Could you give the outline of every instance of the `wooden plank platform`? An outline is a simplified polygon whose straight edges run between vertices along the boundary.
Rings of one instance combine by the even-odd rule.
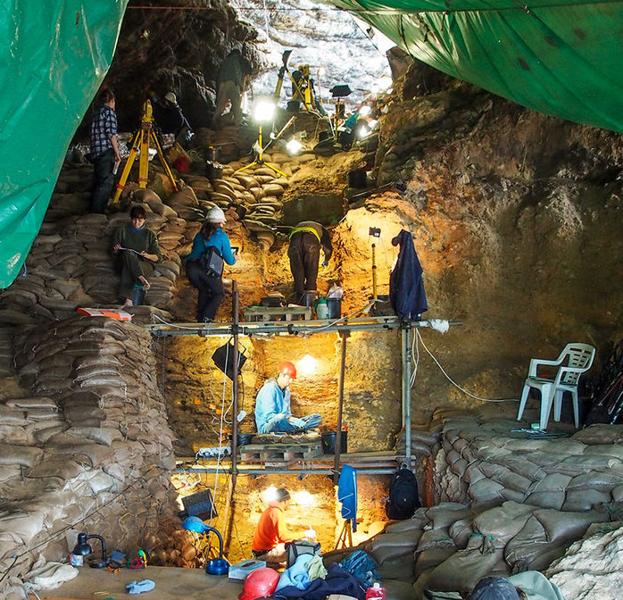
[[[298,460],[310,460],[322,455],[321,441],[315,441],[301,442],[294,444],[279,443],[267,444],[253,444],[245,445],[240,447],[240,457],[241,461],[246,463],[271,464],[277,463],[281,464],[288,463]]]
[[[293,307],[273,307],[251,306],[242,310],[246,321],[253,322],[287,321],[302,320],[311,320],[312,316],[312,312],[311,308],[299,306]]]

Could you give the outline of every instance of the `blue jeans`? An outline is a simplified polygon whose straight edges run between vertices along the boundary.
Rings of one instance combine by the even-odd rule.
[[[321,422],[321,416],[318,414],[312,414],[301,418],[291,417],[284,417],[271,423],[270,432],[283,432],[306,431],[318,427]]]

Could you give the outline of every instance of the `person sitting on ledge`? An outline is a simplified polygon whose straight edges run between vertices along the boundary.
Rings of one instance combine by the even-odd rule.
[[[134,205],[130,212],[130,223],[117,229],[113,235],[113,252],[117,257],[117,268],[121,274],[119,294],[124,302],[123,308],[132,307],[135,303],[132,298],[135,287],[147,291],[150,287],[149,279],[153,273],[155,264],[161,259],[161,253],[155,233],[145,226],[146,214],[145,209],[139,205]]]
[[[313,414],[300,418],[292,416],[291,409],[291,396],[289,385],[297,377],[296,366],[291,361],[285,361],[280,366],[277,376],[266,381],[258,393],[255,408],[255,417],[258,433],[263,434],[275,432],[297,432],[304,431],[318,427],[321,422],[321,415]]]
[[[265,561],[269,564],[280,564],[286,561],[286,553],[285,544],[302,538],[315,539],[316,534],[313,529],[298,533],[291,532],[287,527],[284,514],[287,509],[291,496],[286,488],[276,488],[275,497],[268,500],[268,508],[262,513],[253,537],[252,548],[253,555],[256,559]]]

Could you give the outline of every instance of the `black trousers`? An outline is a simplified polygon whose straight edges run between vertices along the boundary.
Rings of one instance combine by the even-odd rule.
[[[186,263],[186,271],[188,278],[191,283],[198,291],[197,322],[203,322],[205,319],[214,320],[216,313],[225,296],[223,284],[221,277],[211,277],[206,274],[199,262],[194,261]]]
[[[294,288],[296,296],[302,296],[305,291],[317,290],[317,280],[320,252],[320,243],[317,237],[311,233],[307,232],[294,233],[290,240],[288,251],[288,255],[290,262],[290,267],[294,281]]]
[[[119,294],[123,300],[131,298],[135,284],[140,284],[139,276],[142,276],[149,280],[155,270],[155,266],[150,262],[140,257],[133,252],[125,251],[119,251],[117,258],[117,262],[116,266],[121,275]]]
[[[104,213],[113,190],[115,178],[113,172],[115,157],[112,149],[109,149],[94,159],[94,174],[91,198],[90,211],[93,213]]]

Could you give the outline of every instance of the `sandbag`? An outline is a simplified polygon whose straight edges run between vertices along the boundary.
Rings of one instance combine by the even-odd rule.
[[[512,502],[506,502],[500,506],[486,511],[476,517],[473,522],[473,527],[475,531],[479,531],[483,536],[489,536],[494,546],[498,548],[502,548],[522,529],[526,522],[532,515],[533,508],[529,506]]]
[[[548,541],[555,543],[559,543],[577,539],[583,536],[588,527],[593,523],[610,521],[608,513],[604,511],[574,512],[562,512],[551,510],[535,510],[534,515],[544,527]]]
[[[27,467],[32,467],[43,457],[44,453],[42,449],[25,446],[16,446],[5,444],[0,444],[0,465],[21,465]]]
[[[432,569],[444,561],[455,553],[457,549],[453,547],[438,547],[421,552],[417,552],[414,570],[415,577],[418,577],[425,571]]]
[[[471,591],[478,581],[489,573],[502,555],[502,551],[484,554],[477,550],[459,550],[454,554],[434,569],[427,583],[429,589],[440,591],[454,591],[467,592]]]
[[[424,531],[417,546],[417,551],[421,552],[435,548],[455,548],[454,541],[449,535],[447,527],[442,529],[433,529]]]

